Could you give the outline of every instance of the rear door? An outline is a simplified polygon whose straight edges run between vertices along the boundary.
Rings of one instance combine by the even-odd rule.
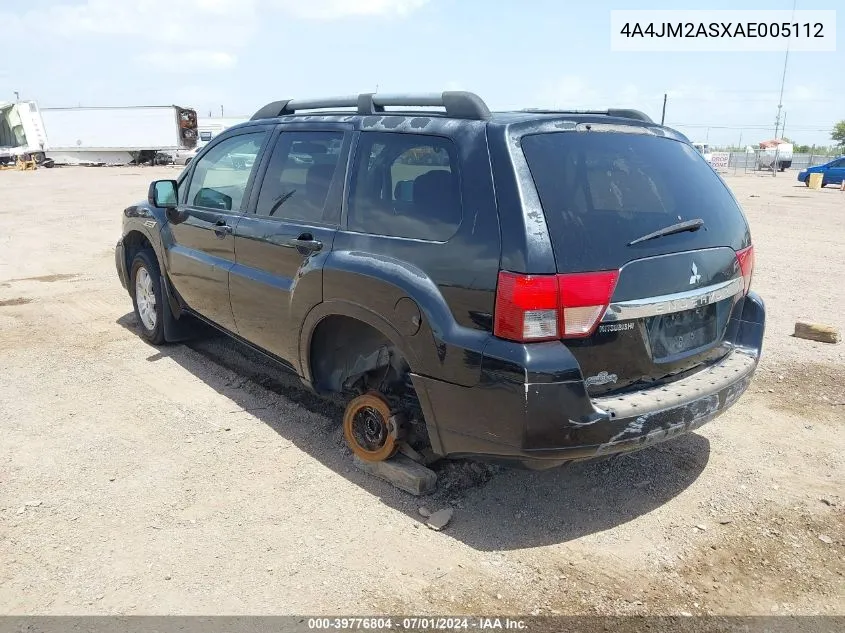
[[[179,211],[188,216],[184,222],[167,224],[171,238],[167,247],[168,273],[172,284],[191,309],[224,328],[236,332],[235,324],[229,301],[229,272],[234,264],[234,230],[240,217],[252,185],[255,168],[270,132],[270,128],[246,128],[242,132],[222,139],[195,161],[191,173],[181,184]],[[252,161],[249,167],[236,165],[233,157],[250,156]]]
[[[560,279],[561,296],[584,279],[572,274],[603,271],[619,271],[608,309],[589,335],[566,337],[566,344],[577,359],[593,394],[669,381],[727,353],[734,335],[729,319],[743,298],[745,286],[737,254],[751,244],[747,223],[734,197],[697,151],[688,144],[638,128],[624,133],[624,126],[602,132],[600,124],[587,129],[522,136],[521,144],[547,220]],[[659,230],[674,226],[698,228],[658,236]]]
[[[331,251],[338,223],[351,133],[335,125],[330,129],[301,129],[281,132],[276,140],[260,185],[253,194],[249,210],[236,227],[234,241],[236,264],[231,270],[230,291],[233,312],[239,334],[252,343],[295,366],[297,359],[300,327],[308,311],[322,300],[322,265]]]

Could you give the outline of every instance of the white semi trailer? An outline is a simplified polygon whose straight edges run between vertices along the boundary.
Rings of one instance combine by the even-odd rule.
[[[153,161],[158,153],[193,149],[197,143],[197,116],[194,110],[177,106],[162,106],[41,108],[40,112],[47,139],[46,156],[57,164],[79,165],[118,164]]]

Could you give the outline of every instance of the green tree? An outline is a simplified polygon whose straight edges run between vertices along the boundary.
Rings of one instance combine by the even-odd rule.
[[[835,124],[831,136],[832,140],[836,141],[837,145],[841,146],[845,146],[845,119]]]

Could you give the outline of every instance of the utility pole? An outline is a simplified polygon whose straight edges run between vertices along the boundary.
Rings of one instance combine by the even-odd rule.
[[[661,121],[661,125],[663,125],[665,121],[665,117],[667,101],[667,95],[665,92],[664,95],[662,112]]]
[[[781,130],[781,137],[785,137],[786,120],[786,116],[787,114],[784,110],[783,120],[783,124]]]
[[[19,93],[18,91],[14,91],[15,97],[15,101],[18,102],[19,100]]]
[[[785,78],[787,67],[789,51],[789,40],[787,40],[787,45],[784,62],[778,107],[775,125],[775,131],[774,138],[778,139],[778,132],[780,125],[782,106],[782,99],[784,90]],[[794,16],[797,0],[793,0],[793,4],[792,15]]]
[[[222,104],[220,107],[221,115],[221,119],[224,115],[224,108]]]

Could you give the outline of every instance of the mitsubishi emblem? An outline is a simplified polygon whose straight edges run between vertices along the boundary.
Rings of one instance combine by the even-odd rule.
[[[701,280],[701,276],[698,272],[697,266],[695,262],[693,262],[691,268],[692,275],[690,276],[689,285],[693,285],[697,284]]]

